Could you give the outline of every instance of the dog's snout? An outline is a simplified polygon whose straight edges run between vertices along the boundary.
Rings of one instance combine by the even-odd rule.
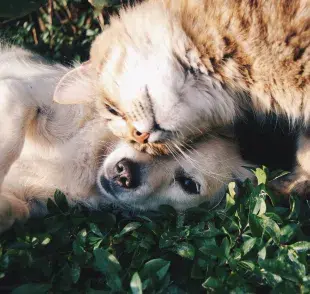
[[[138,164],[137,164],[130,160],[126,159],[123,159],[120,161],[115,165],[113,173],[114,173],[113,178],[114,183],[119,186],[123,188],[129,189],[133,189],[139,186],[139,182],[140,174]]]

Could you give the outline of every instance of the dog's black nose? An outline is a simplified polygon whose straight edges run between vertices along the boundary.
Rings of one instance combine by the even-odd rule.
[[[131,160],[125,159],[120,160],[115,166],[113,171],[114,175],[113,176],[113,183],[123,188],[129,189],[133,189],[139,186],[140,178],[140,176],[139,165]]]

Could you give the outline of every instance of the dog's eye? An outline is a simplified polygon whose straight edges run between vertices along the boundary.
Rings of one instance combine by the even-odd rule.
[[[184,191],[185,191],[190,194],[200,194],[200,185],[196,182],[190,178],[182,176],[176,179],[179,183]]]
[[[116,116],[120,116],[119,112],[118,112],[113,108],[109,105],[107,104],[105,104],[106,109],[112,114]]]

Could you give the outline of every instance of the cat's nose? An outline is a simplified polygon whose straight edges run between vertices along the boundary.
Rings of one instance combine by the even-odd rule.
[[[137,143],[142,144],[147,143],[148,141],[149,136],[150,138],[150,133],[146,132],[140,132],[137,130],[133,130],[133,135],[132,133],[133,138]]]

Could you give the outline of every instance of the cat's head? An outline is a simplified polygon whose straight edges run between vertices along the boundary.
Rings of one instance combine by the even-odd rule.
[[[236,112],[236,107],[230,97],[229,91],[222,85],[220,81],[209,75],[209,71],[201,60],[199,52],[185,32],[178,18],[165,8],[161,1],[152,1],[121,12],[120,17],[112,19],[111,26],[98,36],[92,45],[90,63],[67,74],[61,82],[59,87],[76,87],[75,95],[70,101],[67,95],[58,95],[56,90],[55,100],[60,103],[78,103],[94,101],[101,116],[108,120],[109,127],[116,135],[134,144],[137,149],[153,154],[165,154],[176,151],[189,141],[208,132],[211,128],[231,122]],[[85,75],[84,82],[78,83],[79,79]]]

